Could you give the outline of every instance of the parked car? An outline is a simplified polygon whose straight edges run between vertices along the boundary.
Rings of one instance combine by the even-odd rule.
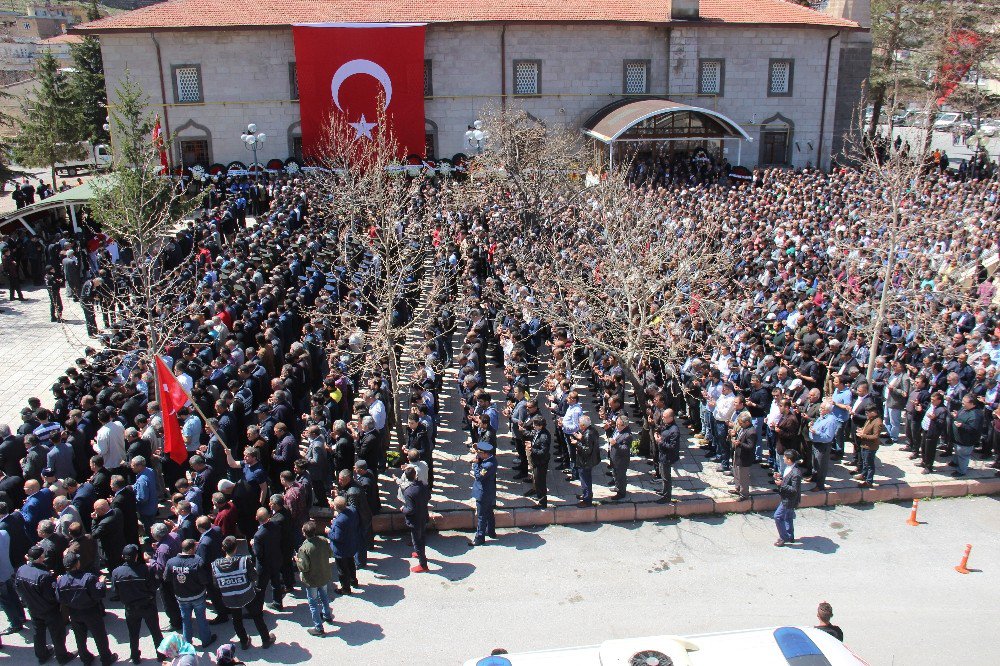
[[[953,127],[955,125],[964,119],[964,114],[957,112],[942,112],[937,115],[933,124],[933,129],[936,131],[950,131]]]
[[[988,137],[996,137],[1000,132],[1000,120],[996,119],[984,119],[980,125],[979,132]]]

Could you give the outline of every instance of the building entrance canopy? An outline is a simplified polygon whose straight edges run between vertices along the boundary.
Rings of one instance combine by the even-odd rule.
[[[672,101],[665,98],[622,99],[605,107],[589,118],[583,125],[582,131],[587,136],[608,147],[609,164],[614,167],[616,146],[630,153],[645,145],[663,143],[669,147],[669,155],[675,155],[674,150],[711,149],[721,156],[723,142],[727,140],[739,140],[736,165],[741,163],[742,141],[752,141],[751,137],[735,122],[718,112]]]
[[[648,98],[634,101],[622,100],[600,110],[584,123],[583,130],[584,134],[606,144],[618,141],[652,141],[704,139],[739,139],[751,141],[751,137],[736,123],[720,113],[707,109],[674,102],[663,98]]]

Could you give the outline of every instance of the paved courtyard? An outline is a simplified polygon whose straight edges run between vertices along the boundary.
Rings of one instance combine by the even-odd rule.
[[[20,411],[25,405],[28,397],[37,396],[45,407],[53,406],[53,397],[50,389],[55,380],[82,355],[86,345],[95,346],[97,341],[87,336],[81,307],[64,295],[64,323],[50,322],[48,294],[46,288],[25,285],[23,289],[26,301],[8,301],[6,287],[0,294],[0,423],[8,423],[14,428],[21,424]]]
[[[430,535],[427,548],[433,572],[417,575],[408,572],[408,546],[400,536],[378,536],[372,571],[360,571],[361,593],[332,600],[335,623],[326,638],[309,637],[307,603],[299,596],[286,599],[286,609],[267,618],[280,643],[266,652],[258,647],[239,654],[249,664],[298,664],[313,660],[326,664],[412,664],[416,666],[456,666],[500,646],[515,652],[597,643],[608,639],[668,634],[691,634],[785,625],[814,625],[817,603],[829,601],[849,646],[873,665],[918,664],[934,654],[937,663],[990,666],[1000,663],[1000,647],[984,637],[1000,622],[1000,528],[997,498],[966,498],[928,502],[921,510],[919,528],[905,525],[909,507],[893,503],[800,510],[796,527],[802,545],[781,549],[773,548],[774,524],[767,515],[751,514],[500,531],[500,539],[470,552],[462,534],[449,531]],[[119,603],[108,603],[107,625],[119,656],[128,657],[127,636]],[[34,664],[28,634],[5,637],[0,659]],[[964,577],[954,571],[966,543],[974,544],[968,567],[977,571]],[[145,633],[140,641],[144,657],[152,657],[152,641]],[[229,624],[215,627],[222,642],[233,637]]]

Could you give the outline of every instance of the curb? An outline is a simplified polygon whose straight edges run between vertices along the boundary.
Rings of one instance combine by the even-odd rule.
[[[772,492],[751,493],[749,501],[728,497],[712,498],[701,494],[669,504],[658,504],[654,502],[617,502],[590,507],[558,506],[541,509],[526,507],[495,509],[496,526],[501,528],[656,520],[667,518],[731,513],[770,512],[778,506],[778,496]],[[945,498],[1000,494],[1000,477],[960,479],[879,485],[871,488],[848,487],[816,492],[803,491],[800,508],[807,508],[930,498]],[[430,527],[436,530],[472,530],[475,526],[475,513],[470,508],[430,513]],[[373,526],[376,533],[400,532],[406,529],[402,514],[394,510],[373,517]],[[312,511],[313,517],[330,519],[329,508]]]

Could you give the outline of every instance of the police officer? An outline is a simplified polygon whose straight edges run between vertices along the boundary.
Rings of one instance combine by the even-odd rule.
[[[27,553],[27,562],[16,571],[15,585],[18,595],[27,608],[34,626],[34,637],[33,642],[35,654],[40,664],[48,660],[54,653],[60,665],[68,664],[76,656],[66,650],[66,623],[61,613],[55,590],[56,576],[45,568],[45,551],[39,546],[32,546]],[[46,643],[46,629],[54,644],[54,651],[49,649]]]
[[[45,285],[47,289],[50,300],[50,317],[52,322],[58,322],[62,321],[63,304],[61,294],[61,290],[65,285],[65,280],[62,274],[56,270],[55,266],[50,266],[47,270],[45,277]]]
[[[494,510],[496,499],[496,479],[497,469],[493,446],[487,442],[478,442],[476,446],[476,455],[471,474],[473,478],[472,495],[476,502],[477,529],[474,540],[468,540],[470,546],[482,545],[485,541],[486,536],[497,538],[495,529]]]
[[[243,623],[244,618],[251,618],[258,632],[264,649],[271,647],[275,641],[275,635],[268,632],[263,610],[265,587],[257,587],[258,571],[252,555],[236,556],[238,542],[234,536],[227,536],[221,544],[223,556],[211,563],[213,586],[219,594],[232,620],[235,631],[244,650],[251,648],[251,641]]]
[[[147,565],[139,556],[139,547],[134,544],[127,544],[122,551],[123,564],[114,569],[111,573],[112,584],[123,604],[130,643],[130,657],[133,663],[139,664],[141,660],[139,645],[141,625],[144,620],[157,647],[164,640],[159,624],[156,600],[156,583]],[[157,656],[161,661],[165,658],[157,652]]]
[[[96,277],[84,282],[80,291],[80,300],[84,314],[87,332],[89,336],[93,337],[97,335],[98,331],[95,310],[95,306],[99,299],[99,292],[103,281],[101,277]]]
[[[203,649],[215,642],[217,635],[211,634],[206,615],[206,593],[210,582],[208,566],[195,554],[197,543],[194,539],[185,539],[181,545],[181,553],[170,559],[167,563],[164,576],[170,583],[180,607],[184,639],[188,642],[192,642],[192,616],[198,624],[199,638]]]
[[[88,666],[94,661],[95,656],[87,650],[86,641],[88,632],[93,635],[100,657],[102,666],[109,666],[118,660],[118,655],[110,651],[108,635],[105,626],[103,600],[106,591],[104,578],[82,570],[79,556],[75,553],[67,553],[63,563],[68,572],[59,577],[56,583],[56,598],[68,609],[70,622],[73,631],[81,661]]]

